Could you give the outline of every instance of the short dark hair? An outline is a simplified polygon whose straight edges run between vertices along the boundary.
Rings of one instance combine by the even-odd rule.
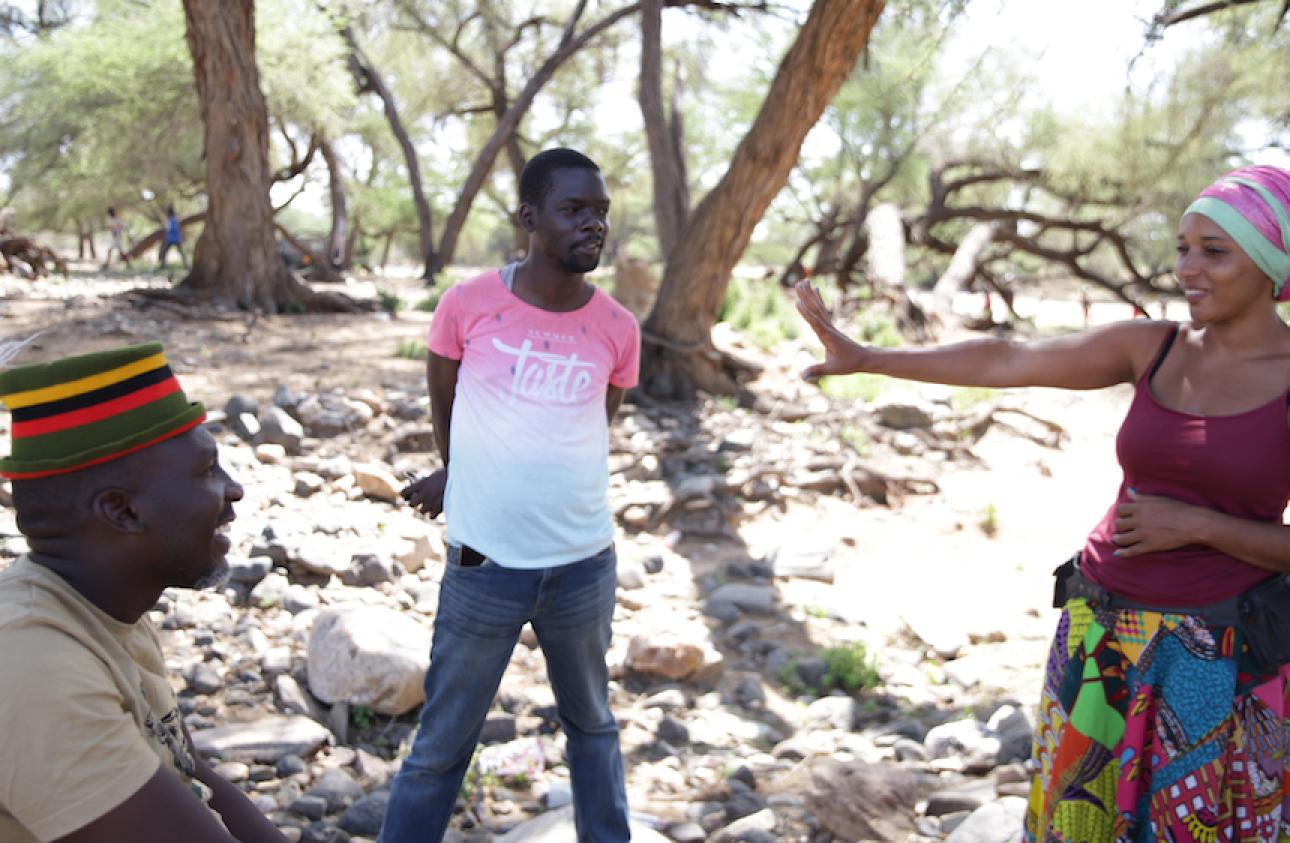
[[[586,169],[599,173],[600,169],[597,164],[584,154],[570,148],[553,148],[541,152],[529,159],[521,172],[519,186],[519,196],[521,203],[528,204],[535,208],[540,208],[553,186],[553,173],[560,168]]]

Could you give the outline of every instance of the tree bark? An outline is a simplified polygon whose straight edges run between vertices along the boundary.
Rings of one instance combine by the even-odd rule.
[[[723,178],[698,206],[668,261],[658,300],[646,324],[642,382],[647,393],[665,399],[693,399],[697,388],[720,394],[741,392],[734,371],[712,346],[710,330],[725,294],[731,272],[749,242],[754,228],[785,182],[797,160],[802,142],[854,67],[883,8],[885,0],[816,0],[806,21],[780,65],[758,115],[737,148]]]
[[[334,269],[346,268],[344,263],[349,229],[349,222],[347,198],[341,163],[330,140],[324,138],[320,141],[319,150],[328,168],[331,222],[326,259],[329,266]]]
[[[933,300],[937,314],[943,317],[951,313],[954,297],[977,273],[980,256],[996,236],[997,223],[982,223],[974,224],[955,251],[947,268],[933,288]]]
[[[187,42],[192,56],[195,80],[203,122],[208,206],[205,227],[194,248],[192,269],[181,283],[179,292],[185,297],[271,313],[286,309],[351,309],[354,304],[346,299],[314,293],[294,278],[277,255],[273,233],[273,210],[268,193],[272,178],[268,158],[268,118],[255,60],[254,0],[228,0],[218,3],[184,0]]]
[[[680,239],[690,211],[690,201],[680,112],[674,91],[670,119],[665,108],[662,87],[661,21],[663,0],[641,0],[642,30],[641,63],[638,97],[647,139],[652,171],[653,209],[661,256],[665,262]]]
[[[349,66],[360,93],[375,93],[381,101],[386,119],[402,153],[418,218],[418,231],[421,254],[427,266],[438,263],[435,251],[431,208],[425,194],[417,153],[409,134],[401,119],[394,97],[375,67],[362,52],[350,27],[346,26],[338,30],[350,49]]]

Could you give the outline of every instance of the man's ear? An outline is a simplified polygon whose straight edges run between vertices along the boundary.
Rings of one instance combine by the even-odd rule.
[[[94,517],[111,529],[125,534],[137,534],[145,531],[139,511],[135,505],[132,493],[124,489],[112,487],[99,490],[93,498],[91,507]]]
[[[535,215],[536,211],[531,204],[523,202],[518,206],[517,217],[521,225],[528,233],[532,233],[535,229],[536,225]]]

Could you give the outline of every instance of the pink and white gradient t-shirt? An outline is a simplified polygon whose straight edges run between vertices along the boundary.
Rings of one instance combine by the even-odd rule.
[[[571,312],[549,312],[524,302],[506,287],[496,270],[450,288],[439,301],[430,329],[429,350],[439,356],[460,360],[450,431],[450,468],[445,496],[446,542],[468,545],[504,567],[533,569],[577,562],[606,548],[613,539],[613,522],[608,506],[608,423],[605,406],[607,386],[631,388],[639,381],[640,330],[632,314],[598,288],[586,304]]]

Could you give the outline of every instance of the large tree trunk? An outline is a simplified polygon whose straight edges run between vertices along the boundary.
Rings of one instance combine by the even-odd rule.
[[[645,326],[642,379],[646,392],[659,398],[691,399],[697,387],[717,394],[740,391],[733,372],[712,346],[710,333],[734,267],[766,209],[782,187],[798,159],[801,144],[853,68],[884,6],[884,0],[816,0],[806,21],[780,65],[756,120],[740,143],[722,180],[700,203],[669,259],[656,305]]]
[[[186,30],[203,122],[208,208],[204,229],[194,248],[192,269],[181,283],[181,292],[188,297],[272,313],[286,308],[335,309],[348,306],[343,300],[314,293],[292,276],[276,252],[269,189],[272,179],[268,159],[268,119],[255,59],[254,0],[225,0],[219,3],[184,0]]]
[[[642,44],[638,99],[645,128],[651,162],[653,193],[653,211],[661,256],[665,262],[680,239],[689,214],[690,203],[681,118],[674,90],[670,118],[665,108],[662,87],[661,23],[663,0],[642,0]]]

